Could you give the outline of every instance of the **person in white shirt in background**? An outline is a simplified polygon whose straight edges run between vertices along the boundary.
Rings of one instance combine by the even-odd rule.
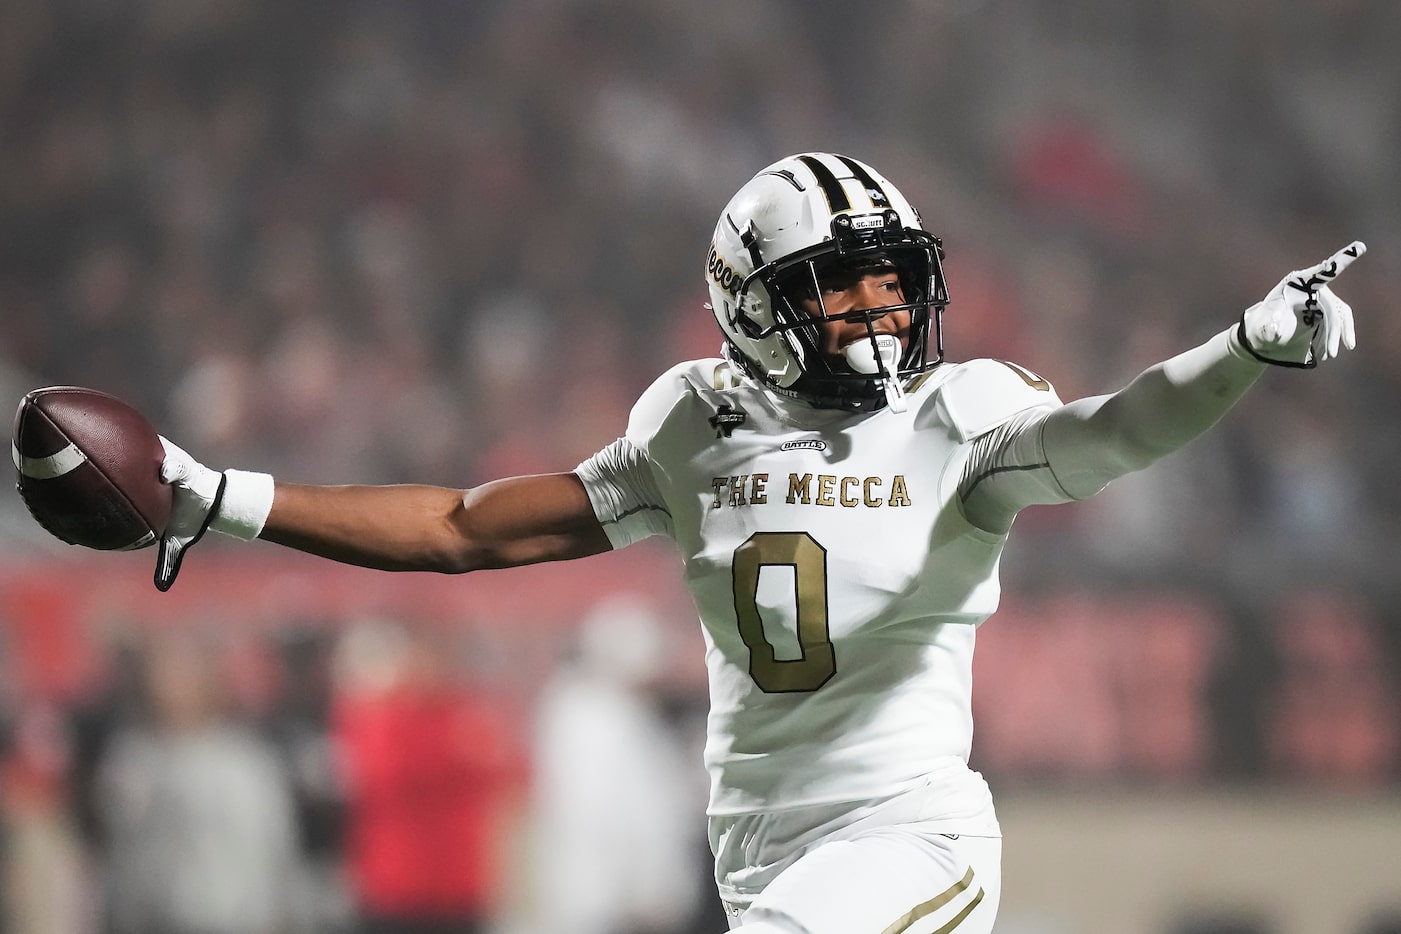
[[[704,868],[696,864],[696,819],[704,809],[704,795],[682,736],[666,718],[654,688],[668,661],[664,627],[644,598],[619,594],[593,605],[580,623],[574,651],[543,688],[537,705],[534,738],[530,855],[532,932],[569,931],[578,934],[668,934],[682,929],[698,900],[695,883]]]

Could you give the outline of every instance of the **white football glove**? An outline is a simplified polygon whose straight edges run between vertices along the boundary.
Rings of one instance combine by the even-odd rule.
[[[163,592],[170,589],[180,568],[185,552],[200,540],[209,528],[245,540],[257,538],[271,509],[274,489],[273,478],[267,474],[233,470],[219,472],[204,466],[164,436],[159,436],[166,453],[160,471],[161,481],[172,486],[173,499],[171,515],[159,544],[154,580],[156,588]]]
[[[1342,347],[1354,349],[1356,342],[1352,308],[1331,291],[1328,284],[1367,250],[1363,242],[1355,241],[1322,263],[1304,270],[1291,272],[1260,302],[1245,311],[1237,330],[1237,336],[1244,349],[1258,360],[1280,366],[1310,368],[1322,361],[1338,356]]]
[[[226,480],[224,475],[201,464],[182,449],[164,437],[160,436],[166,455],[161,468],[161,481],[172,486],[173,504],[170,518],[160,542],[154,580],[156,588],[164,593],[171,587],[180,568],[185,551],[203,537],[223,496]]]

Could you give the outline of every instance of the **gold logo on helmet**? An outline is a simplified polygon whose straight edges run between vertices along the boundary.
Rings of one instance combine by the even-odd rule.
[[[707,267],[707,274],[720,288],[733,296],[738,294],[739,289],[744,277],[733,269],[720,255],[713,244],[708,254]]]

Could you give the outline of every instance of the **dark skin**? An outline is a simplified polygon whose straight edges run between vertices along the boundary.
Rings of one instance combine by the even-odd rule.
[[[457,573],[579,558],[608,551],[611,547],[578,477],[572,471],[495,480],[467,491],[422,485],[368,486],[312,486],[277,481],[273,507],[259,538],[332,560],[377,569]],[[824,279],[821,297],[829,315],[882,307],[904,301],[895,273],[872,271]],[[864,321],[826,321],[821,327],[821,352],[836,359],[844,346],[868,336]],[[875,332],[896,334],[903,345],[908,338],[910,315],[906,310],[875,318]],[[823,314],[817,300],[807,300],[803,306],[817,318]]]
[[[611,546],[595,516],[581,481],[571,472],[517,477],[491,482],[467,491],[421,485],[321,487],[277,482],[273,506],[260,538],[341,562],[386,570],[415,570],[454,573],[577,558],[608,551]]]

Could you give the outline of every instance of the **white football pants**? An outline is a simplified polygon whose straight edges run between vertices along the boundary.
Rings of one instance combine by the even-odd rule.
[[[732,930],[746,934],[991,934],[1000,896],[1001,838],[924,833],[910,825],[881,827],[815,846],[784,867],[749,904],[725,900]]]

